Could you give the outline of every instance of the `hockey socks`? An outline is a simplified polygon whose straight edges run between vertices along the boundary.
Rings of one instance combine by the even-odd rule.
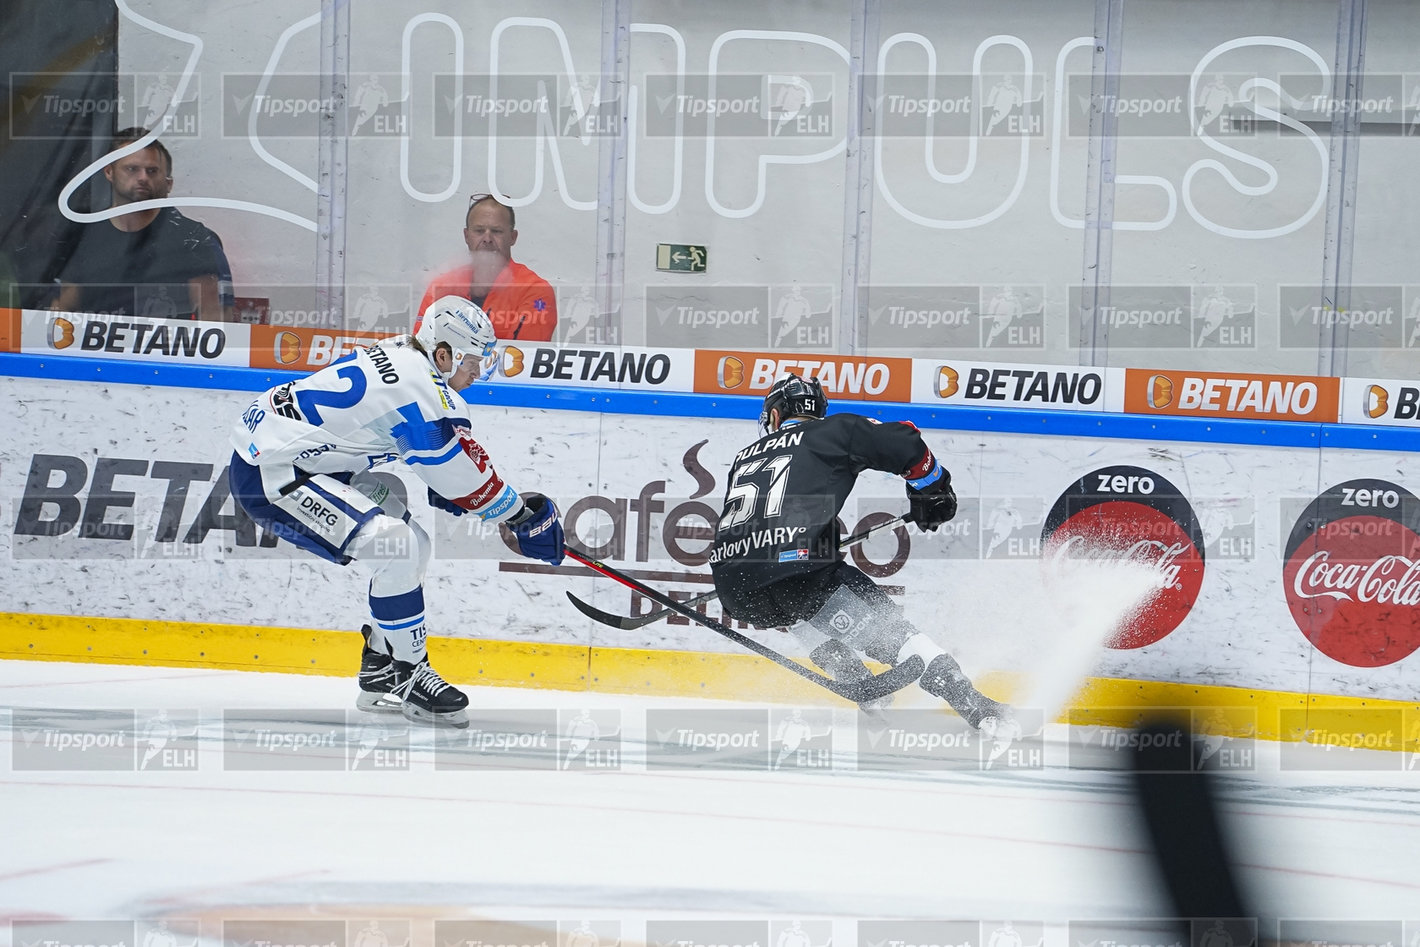
[[[425,603],[421,585],[412,591],[390,596],[380,596],[371,591],[369,604],[374,626],[367,645],[373,650],[390,654],[395,660],[415,665],[426,661],[425,636]]]

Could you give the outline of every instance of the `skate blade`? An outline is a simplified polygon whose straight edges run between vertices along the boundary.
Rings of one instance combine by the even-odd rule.
[[[402,701],[398,698],[386,693],[375,693],[362,691],[357,698],[356,705],[357,709],[368,712],[399,714],[402,709]]]
[[[430,723],[440,726],[450,726],[461,729],[469,727],[469,718],[465,709],[444,713],[437,713],[425,710],[405,701],[401,709],[406,719],[417,722]]]

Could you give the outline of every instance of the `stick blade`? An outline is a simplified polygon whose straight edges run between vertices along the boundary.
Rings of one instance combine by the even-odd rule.
[[[573,605],[584,615],[594,620],[607,625],[625,630],[637,627],[634,617],[621,616],[599,609],[580,599],[571,592],[567,590],[566,595]]]
[[[891,694],[917,681],[926,668],[921,656],[913,655],[908,659],[879,674],[849,682],[834,682],[833,690],[850,701],[861,703],[873,701]]]

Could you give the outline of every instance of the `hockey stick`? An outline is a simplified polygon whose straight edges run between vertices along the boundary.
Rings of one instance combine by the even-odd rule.
[[[924,664],[921,658],[915,655],[879,674],[852,681],[839,681],[815,672],[780,653],[730,628],[690,607],[587,555],[569,544],[564,547],[566,555],[599,573],[630,587],[644,596],[696,622],[851,702],[862,703],[879,699],[916,681],[924,671]],[[576,599],[568,592],[568,596],[576,603]]]
[[[666,618],[673,610],[669,608],[660,608],[640,616],[621,616],[597,608],[568,592],[568,596],[576,608],[588,617],[601,623],[624,630],[636,629]],[[840,543],[839,550],[845,550],[864,541],[876,533],[901,525],[905,521],[901,515],[849,536]],[[718,594],[714,589],[685,600],[682,604],[692,607],[714,600]]]

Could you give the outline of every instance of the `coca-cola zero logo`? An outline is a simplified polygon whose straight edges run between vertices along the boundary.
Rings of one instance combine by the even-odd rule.
[[[1283,587],[1290,611],[1300,630],[1316,648],[1335,660],[1356,667],[1380,667],[1400,661],[1420,647],[1420,500],[1403,488],[1384,480],[1358,479],[1335,485],[1312,501],[1292,528],[1284,552]]]
[[[1171,482],[1151,470],[1125,465],[1098,469],[1074,481],[1057,500],[1048,515],[1041,534],[1047,557],[1137,562],[1157,573],[1157,589],[1121,622],[1107,642],[1112,649],[1134,649],[1157,642],[1178,627],[1198,597],[1204,571],[1205,545],[1199,522],[1191,504]]]

